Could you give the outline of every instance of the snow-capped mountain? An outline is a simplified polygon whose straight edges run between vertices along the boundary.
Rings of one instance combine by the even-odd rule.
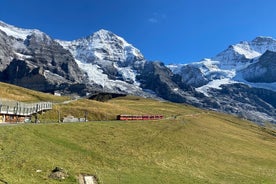
[[[264,60],[264,58],[270,53],[267,57],[271,59],[274,52],[276,52],[276,40],[270,37],[258,37],[250,42],[244,41],[234,45],[229,46],[227,49],[220,53],[216,56],[210,59],[205,59],[201,61],[183,65],[184,64],[176,65],[167,65],[175,73],[181,75],[184,82],[196,87],[198,91],[208,95],[208,88],[219,88],[220,85],[225,84],[240,82],[250,85],[255,86],[252,80],[253,76],[260,75],[267,72],[267,71],[264,67],[260,68],[260,60]],[[275,89],[273,83],[268,84],[270,85],[265,85],[270,89]],[[268,80],[267,78],[263,80]]]
[[[85,71],[88,75],[90,82],[102,86],[103,90],[108,91],[113,91],[128,93],[130,92],[135,93],[144,91],[139,87],[140,83],[136,80],[137,70],[143,67],[144,63],[146,62],[144,57],[139,50],[128,43],[122,38],[109,31],[101,29],[90,36],[76,40],[72,41],[63,41],[57,40],[63,47],[70,51],[76,60],[80,68]]]
[[[105,60],[115,62],[125,66],[134,63],[132,62],[144,60],[144,56],[140,52],[139,50],[128,43],[122,38],[109,31],[101,29],[90,36],[80,39],[72,41],[60,41],[60,43],[66,48],[71,51],[75,58],[83,62],[88,63],[97,63],[97,61],[101,61]]]
[[[162,62],[154,62],[146,60],[140,51],[121,37],[107,30],[100,30],[89,36],[72,41],[66,41],[56,40],[41,31],[33,29],[23,29],[0,22],[0,81],[6,82],[41,91],[52,92],[56,90],[83,95],[94,91],[103,92],[121,93],[160,98],[174,102],[187,103],[199,107],[211,109],[229,113],[261,123],[268,121],[276,123],[276,78],[275,74],[276,66],[276,40],[270,37],[258,37],[251,41],[244,41],[230,46],[225,50],[212,58],[188,64],[174,65],[165,66]]]
[[[1,63],[0,74],[1,81],[7,82],[38,90],[43,91],[52,91],[70,85],[83,83],[86,77],[85,73],[80,70],[71,53],[64,48],[46,34],[38,30],[33,29],[23,29],[12,26],[0,21],[0,59]]]
[[[243,41],[237,44],[232,45],[227,49],[220,53],[216,56],[211,59],[212,60],[216,61],[220,61],[220,68],[225,69],[241,69],[247,67],[250,63],[249,61],[260,56],[268,50],[272,51],[276,51],[276,40],[270,37],[258,37],[253,40],[249,42],[247,41]]]
[[[265,92],[273,99],[276,91],[276,78],[275,71],[276,67],[275,63],[276,59],[276,40],[270,37],[258,37],[251,41],[244,41],[230,46],[225,50],[214,57],[210,59],[205,59],[201,61],[188,64],[172,65],[167,66],[176,74],[181,75],[183,83],[193,86],[195,90],[203,94],[209,98],[215,98],[220,101],[219,97],[222,96],[224,101],[226,97],[221,94],[228,88],[241,88],[243,89],[247,87],[251,89],[256,89],[255,92],[261,89],[266,90],[272,90],[271,93]],[[275,119],[266,114],[254,113],[249,116],[255,117],[252,119],[270,119],[271,121],[275,121]],[[265,101],[269,106],[271,103],[267,98],[260,99]],[[234,103],[239,104],[238,102],[233,101],[234,96],[232,99],[227,99],[232,101],[232,108]],[[244,111],[237,107],[236,108],[236,113]],[[255,112],[253,106],[250,111]],[[245,85],[242,87],[239,85]],[[256,103],[255,106],[259,106]],[[275,105],[272,109],[276,107]]]
[[[138,76],[142,78],[141,74],[148,62],[140,52],[140,51],[127,42],[122,38],[109,31],[101,30],[89,36],[73,41],[67,41],[55,40],[46,34],[38,30],[32,29],[23,29],[1,22],[0,27],[0,59],[1,61],[0,80],[37,90],[49,92],[56,90],[81,93],[82,95],[88,92],[101,91],[117,93],[124,93],[145,96],[157,97],[154,91],[148,89],[144,89],[140,86],[146,82],[137,80]]]

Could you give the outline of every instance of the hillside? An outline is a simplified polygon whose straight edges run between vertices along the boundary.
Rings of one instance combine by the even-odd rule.
[[[239,183],[275,183],[276,152],[276,132],[269,128],[261,127],[249,122],[231,116],[210,111],[205,111],[189,106],[134,97],[115,98],[107,102],[100,102],[88,100],[80,100],[65,104],[55,104],[56,108],[67,113],[72,112],[82,114],[86,108],[91,116],[99,114],[102,119],[110,119],[118,113],[141,114],[163,114],[167,118],[157,121],[131,121],[127,122],[111,121],[97,121],[84,123],[38,124],[29,124],[13,126],[0,126],[0,181],[19,184],[28,183],[77,183],[76,178],[80,173],[95,174],[101,183],[140,183]],[[57,181],[48,177],[51,172],[56,166],[64,168],[68,173],[69,177],[61,181]],[[22,91],[21,97],[25,96]]]
[[[44,93],[32,90],[31,90],[6,83],[0,82],[0,99],[5,99],[18,101],[23,102],[35,102],[42,101],[61,102],[66,100],[70,100],[69,99],[68,97],[61,97],[55,96],[51,94]]]
[[[202,114],[195,117],[187,117],[180,120],[168,120],[148,122],[98,122],[67,124],[51,124],[6,126],[0,127],[1,140],[0,145],[0,158],[1,164],[0,173],[0,179],[12,183],[75,183],[75,177],[82,173],[96,174],[101,183],[198,183],[275,183],[276,150],[275,139],[276,137],[256,126],[232,117],[215,114]],[[62,182],[47,178],[51,170],[57,166],[62,167],[68,171],[70,177]],[[43,172],[36,173],[37,169]]]

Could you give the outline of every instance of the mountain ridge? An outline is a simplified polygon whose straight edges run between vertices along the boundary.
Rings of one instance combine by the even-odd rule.
[[[270,37],[258,37],[251,41],[245,41],[232,45],[212,58],[189,64],[173,65],[165,65],[161,62],[147,60],[139,50],[119,36],[109,31],[102,29],[86,37],[71,41],[63,41],[52,38],[39,30],[23,29],[0,22],[0,57],[2,65],[0,72],[0,80],[6,82],[37,90],[51,92],[57,90],[67,93],[77,93],[83,96],[94,91],[131,94],[146,97],[159,98],[174,102],[187,103],[198,107],[211,109],[237,115],[259,123],[270,121],[276,123],[275,105],[267,99],[275,99],[276,87],[273,73],[274,65],[270,65],[269,60],[273,60],[276,49],[276,40]],[[256,71],[255,76],[251,75],[252,71]],[[259,71],[263,71],[262,75],[258,75]]]
[[[275,122],[275,106],[271,106],[274,102],[267,100],[268,98],[274,99],[276,90],[275,76],[273,72],[276,68],[273,61],[275,60],[276,48],[276,40],[270,37],[260,36],[262,37],[257,37],[251,41],[243,41],[237,44],[231,45],[225,50],[221,52],[214,57],[197,62],[188,64],[172,65],[167,66],[176,74],[181,75],[183,82],[193,86],[195,90],[203,94],[207,97],[216,99],[217,104],[215,109],[219,109],[228,112],[250,119],[255,119],[255,121],[262,122],[267,120]],[[267,94],[266,100],[263,101],[264,98],[261,94],[261,92]],[[244,103],[240,103],[242,100],[241,96],[246,99],[251,99],[248,101],[244,101]],[[232,97],[227,97],[224,93]],[[240,93],[235,95],[231,93]],[[270,109],[271,113],[266,110]],[[260,99],[257,103],[256,99]],[[262,90],[268,90],[265,92]],[[226,107],[229,110],[225,110]],[[252,93],[247,93],[249,91]]]

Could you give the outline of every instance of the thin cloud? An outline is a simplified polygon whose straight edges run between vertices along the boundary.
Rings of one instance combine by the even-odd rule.
[[[158,20],[157,19],[152,17],[153,18],[149,18],[148,21],[151,23],[158,23]]]
[[[166,14],[162,14],[158,13],[154,12],[156,13],[153,13],[152,18],[151,16],[148,20],[148,22],[153,23],[159,23],[166,19],[167,18]]]

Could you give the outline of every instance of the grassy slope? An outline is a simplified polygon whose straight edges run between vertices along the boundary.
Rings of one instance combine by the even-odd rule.
[[[166,119],[158,121],[151,121],[145,122],[141,121],[127,122],[109,121],[66,124],[34,124],[11,126],[0,126],[0,179],[14,184],[27,183],[76,183],[75,177],[81,173],[88,173],[97,175],[101,183],[109,184],[134,183],[245,183],[276,183],[276,139],[273,130],[262,128],[250,123],[231,116],[201,110],[188,106],[133,97],[115,99],[105,103],[83,100],[55,106],[63,113],[82,114],[83,110],[88,110],[90,118],[111,118],[117,114],[124,113],[140,114],[151,113],[165,114]],[[63,181],[56,181],[47,177],[55,166],[64,167],[71,177]],[[36,170],[43,170],[37,174]]]
[[[30,102],[45,101],[60,102],[65,100],[69,98],[66,97],[59,97],[49,94],[39,92],[30,90],[25,88],[19,87],[5,83],[0,82],[0,99],[6,99],[19,101],[24,102]]]
[[[72,101],[71,103],[61,104],[56,104],[53,110],[41,115],[40,118],[42,122],[58,122],[58,110],[63,118],[68,115],[72,115],[76,117],[84,117],[85,112],[87,112],[88,120],[115,120],[118,114],[136,114],[140,115],[145,114],[162,114],[169,118],[179,117],[184,114],[193,114],[198,112],[202,112],[201,110],[188,106],[173,104],[172,103],[155,101],[156,100],[145,99],[138,97],[129,96],[127,97],[119,98],[112,100],[107,103],[98,102],[98,101],[84,99],[76,101]]]

